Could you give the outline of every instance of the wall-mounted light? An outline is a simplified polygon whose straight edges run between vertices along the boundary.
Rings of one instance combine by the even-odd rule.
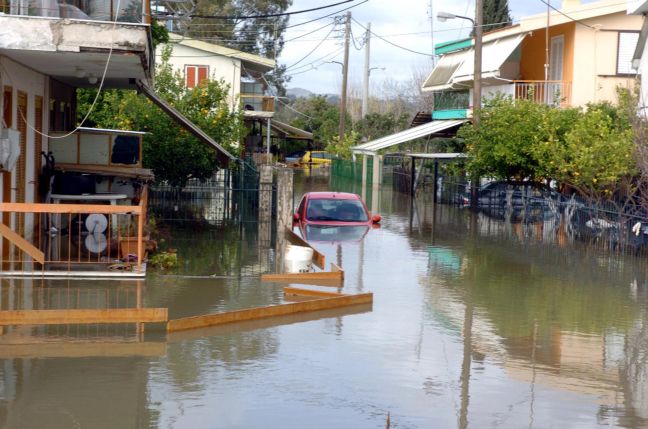
[[[89,75],[88,78],[88,82],[92,85],[96,84],[98,80],[98,78],[97,77],[93,75]]]
[[[78,78],[84,78],[86,75],[85,71],[78,67],[76,67],[75,70],[75,76]]]

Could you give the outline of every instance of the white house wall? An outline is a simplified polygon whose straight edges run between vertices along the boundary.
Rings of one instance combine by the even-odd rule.
[[[41,155],[35,153],[35,133],[32,128],[35,123],[35,96],[41,96],[43,100],[43,130],[47,131],[49,127],[48,91],[49,87],[49,78],[45,75],[29,69],[5,57],[0,57],[0,78],[2,87],[8,86],[12,88],[12,120],[11,128],[17,129],[18,107],[18,91],[27,93],[27,137],[25,198],[26,202],[35,202],[35,185],[38,172],[35,171],[35,157]],[[17,177],[16,166],[12,171],[11,201],[16,201]],[[29,235],[32,230],[32,218],[27,217],[25,230]],[[3,191],[2,175],[0,175],[0,202],[4,199]],[[43,150],[47,150],[47,139],[43,138]],[[1,107],[5,103],[0,103]]]
[[[229,95],[229,100],[230,108],[238,107],[240,91],[241,71],[241,61],[237,59],[209,53],[195,48],[174,44],[173,47],[173,53],[169,61],[172,67],[181,73],[184,78],[185,74],[185,66],[197,65],[209,67],[208,75],[211,80],[223,80],[230,86]],[[161,48],[158,48],[157,54],[159,59],[161,53]]]
[[[591,102],[616,101],[616,86],[632,87],[635,81],[633,77],[616,76],[618,40],[618,31],[640,31],[642,24],[642,16],[629,16],[622,12],[585,21],[591,28],[579,24],[575,26],[572,96],[571,105],[581,106]]]

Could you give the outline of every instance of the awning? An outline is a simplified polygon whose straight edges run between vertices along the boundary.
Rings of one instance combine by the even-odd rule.
[[[313,140],[313,134],[304,130],[276,120],[272,120],[271,125],[272,129],[282,134],[287,138],[309,140]]]
[[[467,51],[459,51],[457,52],[447,54],[441,57],[432,72],[425,81],[423,85],[423,89],[433,88],[437,90],[447,89],[451,87],[452,77],[465,60],[467,56]]]
[[[366,154],[373,155],[379,150],[387,148],[395,145],[440,132],[461,125],[468,121],[465,119],[459,120],[443,120],[433,121],[426,124],[415,127],[362,144],[351,148],[353,154]]]
[[[451,53],[443,56],[423,85],[423,91],[439,91],[451,88],[458,89],[471,87],[474,76],[474,47],[468,50]],[[484,43],[482,47],[482,79],[497,78],[501,77],[501,69],[523,40],[526,34],[518,34],[513,36],[505,37]],[[448,76],[452,68],[452,74]]]
[[[234,162],[240,159],[231,154],[201,129],[155,93],[151,88],[139,81],[138,80],[137,86],[140,91],[156,105],[181,126],[192,134],[201,141],[214,148]]]

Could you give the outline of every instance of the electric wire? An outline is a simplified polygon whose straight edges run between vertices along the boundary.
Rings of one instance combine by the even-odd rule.
[[[363,25],[354,18],[352,18],[353,21],[366,31],[367,31],[374,36],[393,46],[401,49],[407,51],[421,55],[428,56],[426,57],[431,57],[432,55],[428,53],[419,52],[394,43],[370,30],[369,30]]]
[[[558,13],[567,18],[573,21],[591,29],[595,29],[595,28],[583,22],[568,15],[555,7],[548,2],[544,0],[539,0],[539,1]]]
[[[294,67],[300,63],[314,52],[327,40],[331,33],[335,30],[335,26],[334,25],[329,32],[315,47],[299,60],[291,65],[290,66],[286,66],[286,70],[290,69]]]
[[[285,27],[285,29],[293,28],[296,27],[307,24],[323,19],[336,15],[340,13],[359,6],[363,4],[368,2],[370,0],[365,0],[363,1],[355,4],[348,7],[329,14],[325,15],[321,17],[317,18],[311,20]]]
[[[357,0],[345,0],[340,2],[332,4],[314,8],[302,10],[291,12],[285,12],[273,14],[250,15],[248,16],[230,16],[208,15],[197,15],[193,14],[188,16],[192,18],[209,19],[234,19],[232,20],[251,19],[266,18],[275,17],[288,16],[310,12],[316,11],[333,7],[343,4],[352,2]]]

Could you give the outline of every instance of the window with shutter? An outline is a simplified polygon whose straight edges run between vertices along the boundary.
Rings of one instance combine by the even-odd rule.
[[[618,39],[617,66],[616,73],[619,75],[635,75],[636,71],[632,67],[632,59],[639,37],[639,32],[618,32]]]
[[[198,85],[204,80],[208,79],[208,66],[196,65],[189,66],[185,66],[185,80],[187,88],[193,88]]]

